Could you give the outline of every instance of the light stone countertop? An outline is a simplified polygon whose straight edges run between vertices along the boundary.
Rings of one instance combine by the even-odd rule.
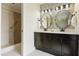
[[[45,31],[35,31],[33,32],[45,33],[51,33],[62,34],[68,34],[79,35],[79,32],[57,32]]]

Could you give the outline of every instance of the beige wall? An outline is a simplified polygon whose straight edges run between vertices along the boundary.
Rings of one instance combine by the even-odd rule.
[[[1,54],[1,2],[0,4],[0,56]]]
[[[39,18],[40,14],[39,15],[40,11],[40,4],[36,3],[38,4],[34,3],[25,3],[27,4],[23,4],[23,43],[22,41],[23,45],[23,49],[22,47],[23,51],[23,55],[27,55],[34,50],[35,46],[34,48],[34,32],[37,28],[37,24],[36,21],[37,23],[37,18]]]

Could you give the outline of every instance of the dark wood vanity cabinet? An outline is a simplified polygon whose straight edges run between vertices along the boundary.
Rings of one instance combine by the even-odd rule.
[[[55,33],[45,33],[35,32],[34,35],[34,44],[37,50],[38,49],[42,51],[47,52],[54,55],[61,56],[77,56],[78,54],[78,46],[79,48],[78,43],[78,37],[79,39],[78,35],[68,34],[61,34],[57,33],[59,34]]]
[[[78,41],[78,57],[79,55],[79,36],[77,37]]]
[[[77,56],[78,54],[78,45],[77,47],[78,43],[76,42],[78,42],[76,38],[78,37],[74,35],[69,35],[67,34],[63,36],[66,36],[62,38],[61,47],[62,45],[61,49],[62,47],[62,55],[65,56]],[[61,35],[61,37],[62,37],[62,36]]]

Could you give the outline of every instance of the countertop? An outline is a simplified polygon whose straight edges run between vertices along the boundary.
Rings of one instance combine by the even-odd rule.
[[[68,34],[79,35],[79,32],[57,32],[45,31],[35,31],[33,32],[45,33],[51,33],[62,34]]]

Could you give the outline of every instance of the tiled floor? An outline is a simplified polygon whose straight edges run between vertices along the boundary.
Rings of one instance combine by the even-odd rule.
[[[10,51],[4,54],[1,55],[3,56],[20,56],[20,53],[16,52],[18,51],[13,50],[11,51]]]
[[[29,56],[54,56],[50,54],[39,50],[35,50],[28,55]]]
[[[21,56],[21,44],[20,43],[15,46],[15,49],[12,50],[6,53],[2,54],[2,56]],[[50,54],[39,50],[35,50],[33,51],[29,54],[26,56],[54,56]]]
[[[37,50],[35,50],[28,55],[29,56],[54,56],[48,53]],[[1,55],[3,56],[20,56],[20,55],[17,51],[13,50],[14,51],[10,51],[4,54]]]
[[[16,44],[14,49],[9,51],[9,52],[2,54],[0,55],[5,56],[20,56],[21,54],[21,44],[19,43],[17,44]]]

